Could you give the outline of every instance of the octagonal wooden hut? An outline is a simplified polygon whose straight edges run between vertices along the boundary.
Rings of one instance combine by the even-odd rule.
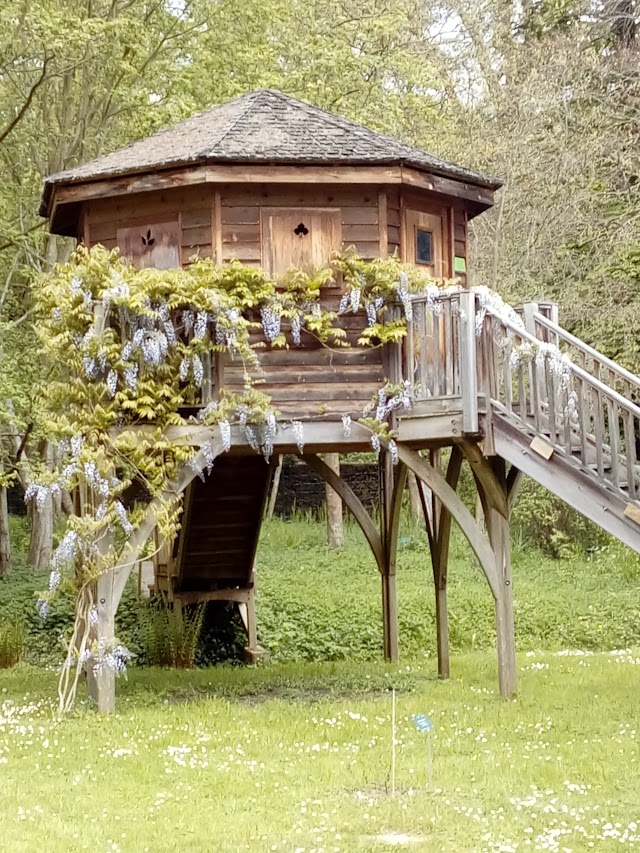
[[[640,387],[638,379],[562,330],[552,309],[525,305],[523,324],[466,288],[468,269],[468,221],[490,207],[501,183],[275,91],[261,89],[217,106],[178,125],[46,181],[40,210],[53,232],[119,250],[139,267],[174,268],[187,265],[196,257],[261,266],[276,277],[290,268],[323,265],[335,250],[352,245],[365,260],[396,253],[403,262],[420,266],[436,278],[457,278],[463,289],[442,297],[436,310],[426,297],[416,297],[404,342],[367,349],[356,344],[361,323],[352,315],[341,319],[351,347],[334,351],[303,332],[299,347],[260,351],[260,379],[281,415],[274,452],[300,452],[290,426],[293,418],[305,424],[304,460],[334,487],[358,521],[370,545],[381,576],[385,656],[397,660],[396,547],[401,498],[408,469],[429,488],[421,491],[435,579],[439,672],[449,672],[446,591],[449,534],[455,518],[477,556],[495,600],[501,692],[505,697],[515,690],[516,676],[508,517],[523,471],[639,551],[635,441],[640,411],[629,399]],[[254,612],[254,557],[271,471],[235,432],[230,451],[216,460],[213,474],[203,483],[185,472],[182,533],[156,564],[156,584],[178,603],[220,599],[238,601],[245,613],[251,651],[257,648]],[[413,408],[395,421],[400,465],[392,466],[388,453],[381,453],[381,526],[378,530],[360,502],[318,454],[369,449],[370,432],[355,422],[386,378],[413,387]],[[227,355],[208,367],[202,404],[224,388],[238,389],[242,382],[242,370]],[[488,536],[455,493],[463,460],[471,466],[485,512]],[[107,596],[98,631],[110,632],[120,592]],[[323,290],[323,306],[336,309],[342,295],[340,284]],[[211,433],[203,427],[186,438],[198,447]],[[558,344],[582,366],[565,360],[558,371]],[[451,448],[447,471],[441,471],[441,448]],[[349,435],[342,428],[345,413],[355,418]],[[528,347],[538,358],[523,359],[519,353]],[[111,707],[113,690],[109,688],[102,707]]]

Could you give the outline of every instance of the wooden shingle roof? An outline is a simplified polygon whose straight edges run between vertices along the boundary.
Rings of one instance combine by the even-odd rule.
[[[48,216],[51,192],[54,186],[96,181],[121,176],[153,172],[169,168],[207,163],[235,163],[343,165],[405,165],[494,190],[502,184],[497,180],[445,161],[414,147],[274,90],[262,89],[245,94],[119,150],[74,168],[53,175],[46,179],[40,213]]]

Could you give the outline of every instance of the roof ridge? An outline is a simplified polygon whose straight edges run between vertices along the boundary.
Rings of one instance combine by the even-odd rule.
[[[246,104],[223,134],[219,136],[215,144],[216,145],[210,146],[210,151],[222,143],[227,136],[233,131],[241,119],[245,117],[250,108],[254,106],[260,99],[265,92],[270,90],[259,89],[251,92],[240,95],[234,100],[242,101],[245,98]],[[209,108],[209,110],[204,111],[200,115],[210,114],[220,107],[228,105],[229,101]]]
[[[320,113],[325,117],[328,122],[337,127],[344,125],[350,126],[354,131],[358,132],[361,138],[366,139],[374,135],[397,148],[412,149],[416,151],[422,151],[416,147],[404,142],[382,133],[361,123],[348,118],[342,115],[331,112],[308,102],[303,101],[280,91],[267,89],[269,90],[260,90],[270,92],[286,102],[294,101],[310,113]]]

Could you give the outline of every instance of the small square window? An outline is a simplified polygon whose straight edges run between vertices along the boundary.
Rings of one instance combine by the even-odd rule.
[[[433,263],[432,232],[420,229],[416,229],[416,263],[430,265]]]

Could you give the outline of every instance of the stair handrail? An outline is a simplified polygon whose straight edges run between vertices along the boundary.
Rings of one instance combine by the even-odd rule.
[[[626,409],[635,417],[640,418],[640,407],[578,365],[568,357],[566,362],[570,367],[572,372],[582,380],[590,384],[598,391],[608,396],[621,407]],[[525,341],[537,347],[545,343],[522,327],[501,316],[488,307],[486,312],[500,322],[505,328]],[[635,379],[640,383],[640,377]]]
[[[636,375],[563,328],[539,312],[534,312],[534,320],[543,326],[555,336],[569,344],[582,352],[599,363],[612,373],[616,374],[623,380],[635,386],[640,393],[640,376]]]

